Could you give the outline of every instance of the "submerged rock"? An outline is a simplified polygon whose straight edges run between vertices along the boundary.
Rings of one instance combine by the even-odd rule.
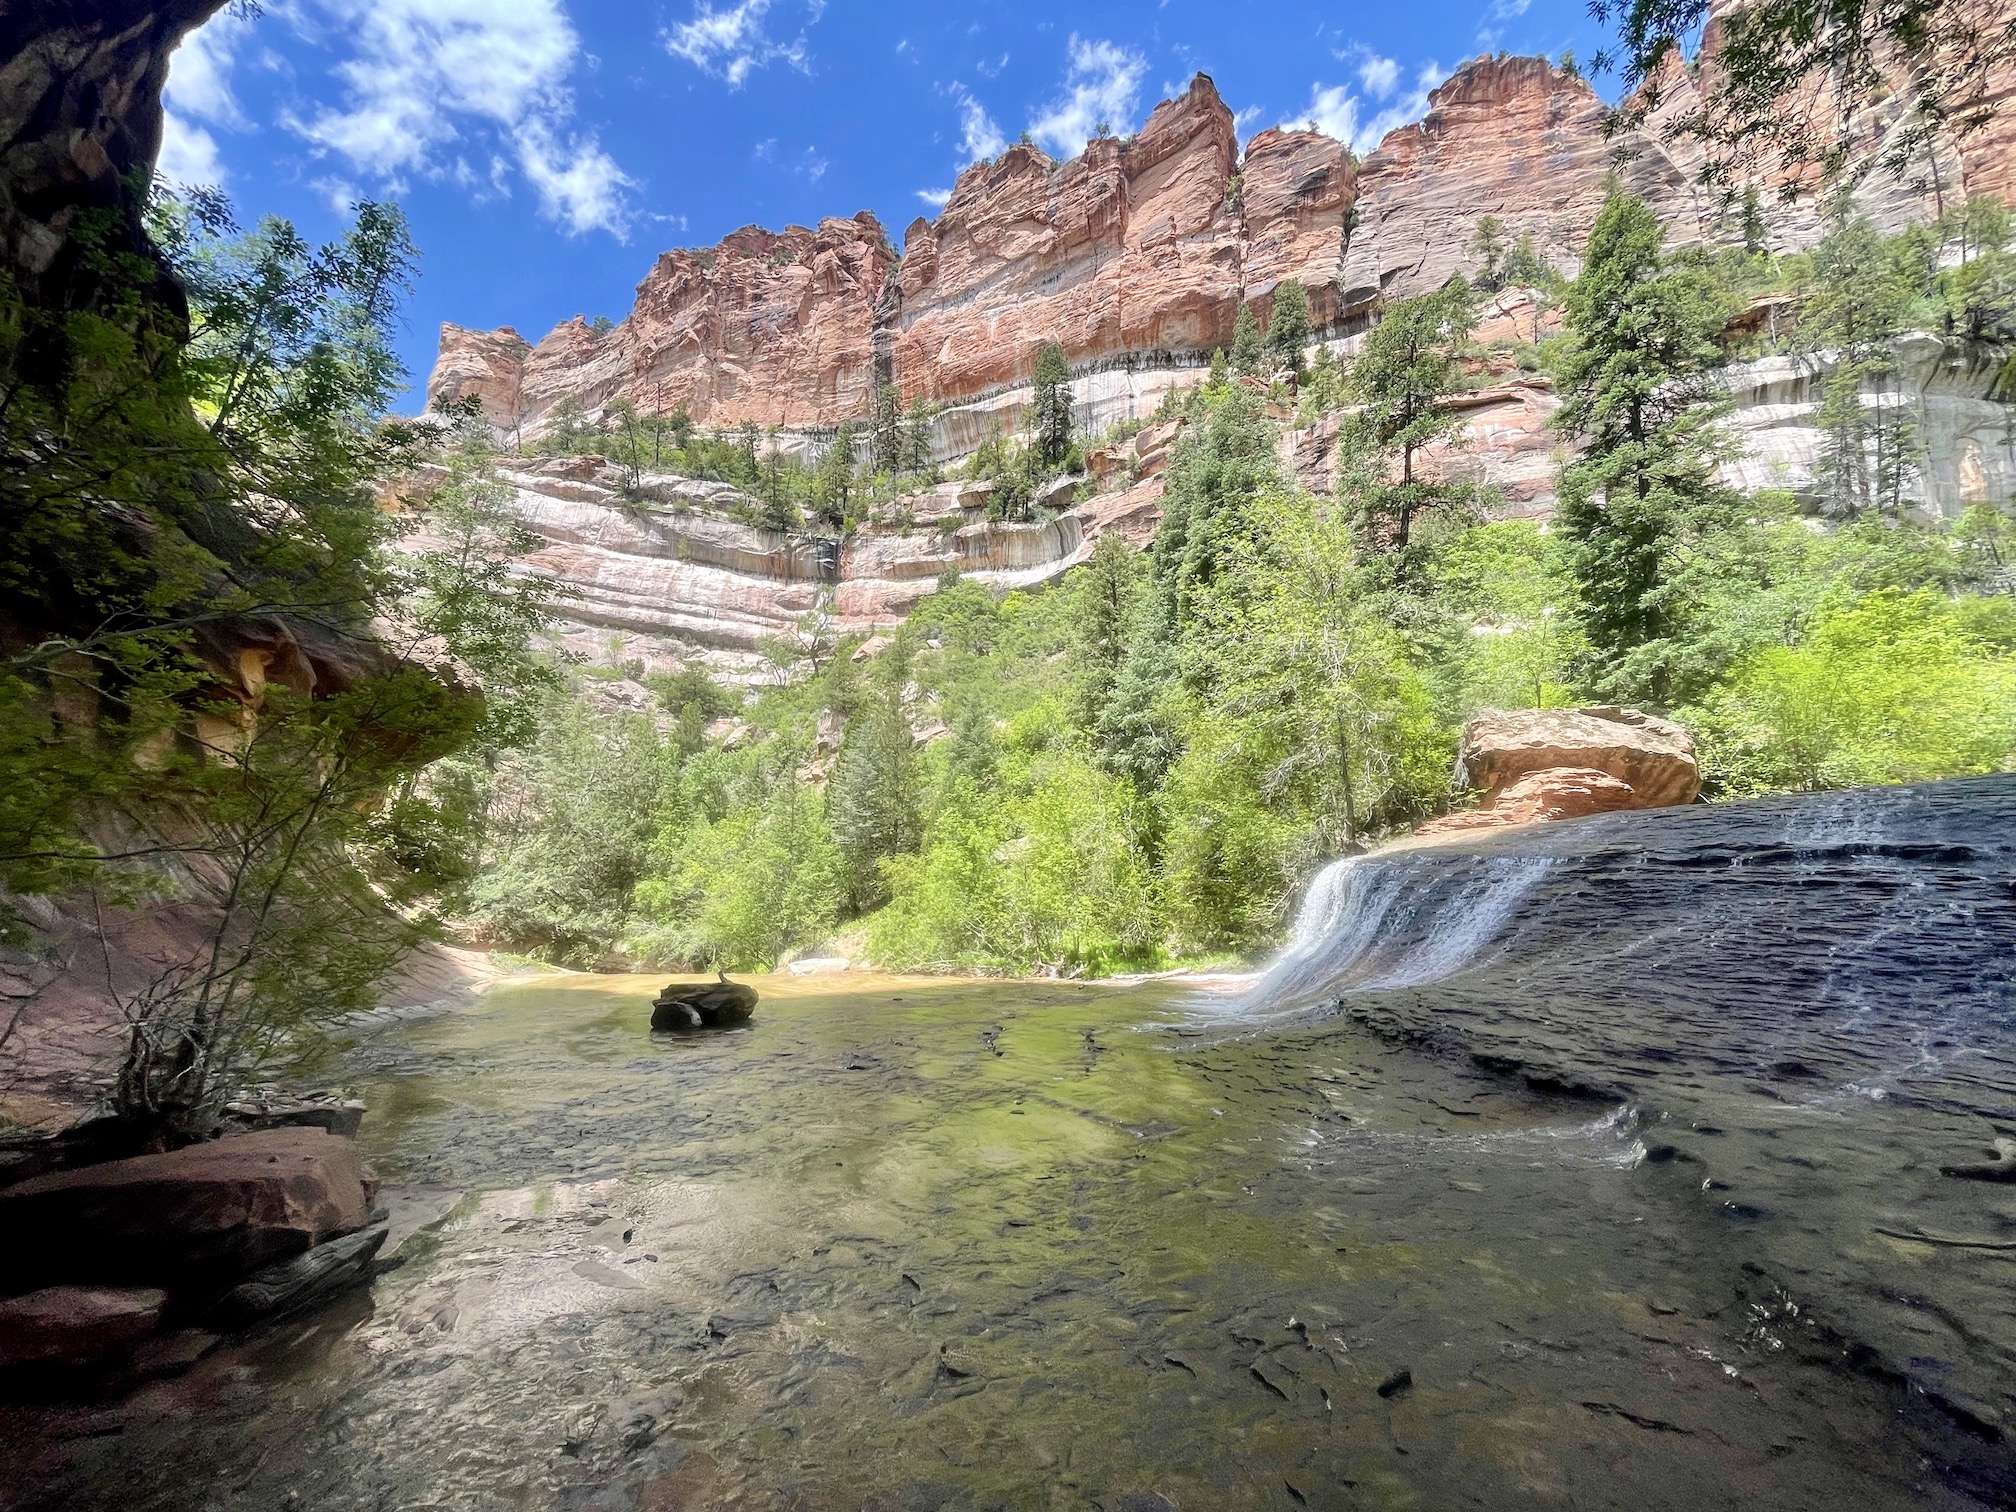
[[[718,972],[716,983],[670,984],[654,999],[651,1026],[653,1032],[694,1030],[735,1026],[746,1022],[752,1015],[759,998],[753,987],[728,981],[724,973]]]
[[[249,1133],[173,1151],[50,1173],[0,1192],[0,1231],[15,1237],[0,1253],[0,1288],[21,1290],[63,1282],[174,1286],[223,1282],[366,1226],[372,1182],[355,1145],[317,1128],[283,1128]]]

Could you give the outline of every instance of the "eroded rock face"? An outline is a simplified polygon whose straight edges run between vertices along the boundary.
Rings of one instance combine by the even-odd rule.
[[[1568,709],[1493,711],[1478,715],[1466,725],[1457,757],[1456,786],[1481,792],[1480,808],[1492,808],[1521,780],[1535,774],[1566,769],[1604,774],[1630,788],[1631,808],[1652,808],[1692,802],[1700,791],[1700,775],[1691,735],[1680,724],[1635,710],[1611,705]]]
[[[749,226],[710,249],[666,251],[641,283],[629,318],[602,332],[577,316],[530,346],[510,327],[487,333],[447,324],[428,388],[429,401],[476,395],[492,424],[507,432],[536,433],[562,399],[570,396],[592,413],[621,395],[648,411],[670,413],[682,405],[707,426],[824,426],[867,414],[875,387],[875,310],[896,259],[878,220],[868,213],[776,233]]]
[[[1044,344],[1057,340],[1078,365],[1128,352],[1210,349],[1228,342],[1242,292],[1240,217],[1227,198],[1239,157],[1233,117],[1208,78],[1199,74],[1183,97],[1159,105],[1137,138],[1094,140],[1083,155],[1060,166],[1035,147],[1020,145],[963,173],[937,221],[917,220],[906,232],[895,349],[896,378],[912,398],[945,400],[1028,379]]]
[[[0,1192],[0,1230],[17,1237],[0,1254],[0,1286],[18,1291],[59,1282],[170,1287],[235,1277],[365,1226],[371,1184],[355,1145],[318,1129],[287,1128],[251,1133],[164,1153],[93,1165],[39,1177]]]
[[[1543,57],[1483,58],[1467,63],[1431,94],[1423,121],[1391,131],[1358,170],[1356,218],[1347,255],[1342,300],[1347,310],[1430,292],[1458,271],[1474,278],[1482,266],[1471,246],[1481,217],[1497,216],[1510,242],[1528,233],[1543,256],[1571,277],[1579,268],[1582,248],[1603,202],[1612,169],[1660,213],[1676,246],[1699,241],[1705,226],[1700,188],[1654,134],[1636,133],[1623,143],[1605,134],[1606,108],[1584,79],[1564,74]],[[1621,167],[1615,161],[1620,145],[1632,154]]]
[[[144,184],[159,151],[162,128],[161,96],[172,51],[183,36],[221,9],[225,0],[96,0],[90,4],[29,3],[0,9],[0,224],[0,254],[27,302],[51,308],[72,308],[88,300],[92,274],[77,256],[70,235],[86,209],[115,211],[129,250],[154,263],[159,258],[141,228],[141,203],[130,187],[136,178]],[[178,320],[183,310],[181,294],[163,272],[155,297]]]

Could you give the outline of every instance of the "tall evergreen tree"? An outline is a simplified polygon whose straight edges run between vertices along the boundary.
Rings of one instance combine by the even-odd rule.
[[[1717,338],[1726,316],[1726,300],[1708,269],[1697,260],[1668,261],[1658,218],[1642,199],[1614,190],[1591,231],[1581,276],[1569,292],[1566,318],[1577,343],[1558,376],[1564,403],[1555,424],[1582,444],[1580,454],[1561,474],[1558,522],[1570,541],[1570,560],[1580,591],[1579,618],[1592,650],[1591,680],[1606,694],[1665,706],[1675,692],[1672,639],[1688,621],[1680,590],[1681,554],[1688,536],[1726,508],[1730,498],[1714,479],[1717,424],[1726,400],[1711,371],[1722,358]]]
[[[837,527],[846,523],[855,482],[855,439],[852,422],[843,422],[821,457],[817,482],[818,512],[823,521]]]
[[[1236,318],[1230,355],[1230,366],[1233,373],[1255,377],[1259,373],[1264,354],[1263,336],[1255,315],[1250,305],[1242,305]]]
[[[905,673],[902,658],[892,654],[877,672],[877,686],[865,706],[858,710],[832,771],[827,798],[827,816],[841,859],[841,879],[846,907],[857,914],[878,906],[888,897],[879,864],[886,858],[915,851],[922,837],[922,776],[914,736],[902,706],[901,690]]]
[[[1286,279],[1277,285],[1265,338],[1265,348],[1271,365],[1276,371],[1286,368],[1298,384],[1304,373],[1304,351],[1312,337],[1312,326],[1306,289],[1298,279]]]
[[[871,418],[870,443],[870,464],[875,470],[893,474],[903,471],[904,418],[901,392],[894,383],[884,383],[877,386]]]
[[[1070,366],[1062,347],[1055,342],[1045,345],[1038,357],[1034,377],[1033,413],[1037,459],[1046,466],[1060,465],[1069,453],[1072,437],[1072,403]]]
[[[1362,407],[1354,425],[1362,442],[1390,457],[1394,476],[1369,480],[1361,506],[1374,543],[1392,555],[1395,580],[1408,578],[1415,525],[1425,513],[1459,507],[1476,493],[1470,484],[1425,476],[1418,465],[1420,451],[1432,444],[1450,442],[1463,423],[1449,400],[1463,377],[1457,355],[1475,323],[1475,305],[1471,287],[1458,275],[1434,293],[1394,304],[1367,336],[1352,371],[1352,388]]]
[[[1480,264],[1477,286],[1487,291],[1496,291],[1505,282],[1502,264],[1508,247],[1504,225],[1495,215],[1487,214],[1479,218],[1468,250],[1478,257]]]
[[[1912,292],[1888,253],[1883,237],[1868,219],[1854,215],[1845,195],[1837,203],[1830,231],[1813,253],[1813,281],[1801,313],[1800,340],[1809,351],[1824,352],[1831,363],[1822,382],[1822,403],[1818,417],[1822,438],[1815,474],[1833,511],[1846,517],[1871,508],[1896,513],[1917,470],[1916,428],[1899,387],[1893,341],[1906,329]]]

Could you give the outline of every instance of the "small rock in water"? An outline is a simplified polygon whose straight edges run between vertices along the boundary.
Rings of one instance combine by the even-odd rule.
[[[717,972],[717,982],[710,984],[670,984],[654,999],[651,1026],[653,1032],[681,1032],[710,1028],[730,1027],[744,1023],[751,1017],[758,1002],[757,992],[751,987],[729,981],[723,972]]]

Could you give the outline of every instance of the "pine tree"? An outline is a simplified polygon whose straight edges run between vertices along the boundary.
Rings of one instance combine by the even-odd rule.
[[[837,527],[846,523],[855,480],[855,442],[852,422],[843,422],[821,457],[817,485],[818,512],[822,520]]]
[[[1481,268],[1476,282],[1478,287],[1493,293],[1503,285],[1504,277],[1501,264],[1507,248],[1505,229],[1502,222],[1494,215],[1487,214],[1479,217],[1469,248],[1480,260]]]
[[[1230,355],[1230,368],[1235,373],[1247,376],[1258,376],[1264,353],[1262,332],[1250,305],[1242,305],[1236,318]]]
[[[1743,249],[1749,255],[1758,256],[1768,252],[1768,228],[1762,211],[1760,191],[1754,183],[1746,187],[1743,196],[1740,221]]]
[[[1222,347],[1213,351],[1207,377],[1207,386],[1216,389],[1222,389],[1229,380],[1230,370],[1226,352]]]
[[[1306,289],[1299,280],[1285,279],[1276,287],[1264,344],[1271,365],[1276,371],[1286,368],[1298,384],[1304,373],[1304,350],[1311,340],[1312,328]]]
[[[1069,363],[1061,346],[1053,342],[1045,346],[1038,356],[1034,377],[1033,413],[1036,457],[1045,466],[1059,466],[1069,453],[1072,436],[1072,414],[1071,373]]]
[[[1071,654],[1080,724],[1092,724],[1109,700],[1122,663],[1141,576],[1141,558],[1118,533],[1108,532],[1100,537],[1076,584],[1077,621]]]
[[[894,383],[884,383],[877,386],[871,418],[870,441],[870,465],[876,471],[894,474],[904,470],[902,454],[903,446],[904,418],[901,392]]]
[[[877,672],[878,686],[865,706],[857,712],[831,774],[827,798],[828,822],[841,857],[843,893],[849,912],[865,912],[887,900],[880,864],[884,859],[916,850],[922,838],[922,774],[914,736],[902,706],[901,687],[907,673],[901,655],[891,654]]]
[[[1833,227],[1813,253],[1813,283],[1801,315],[1800,339],[1807,350],[1827,353],[1832,361],[1822,382],[1822,404],[1817,418],[1822,437],[1815,473],[1834,512],[1848,517],[1870,508],[1896,513],[1916,472],[1916,431],[1898,388],[1893,340],[1906,328],[1911,293],[1872,222],[1856,215],[1845,195],[1836,203]]]
[[[1461,418],[1448,401],[1463,377],[1457,355],[1475,323],[1475,303],[1470,285],[1459,274],[1437,292],[1393,305],[1367,335],[1351,374],[1353,392],[1362,406],[1354,427],[1366,444],[1391,458],[1396,478],[1375,476],[1363,489],[1362,512],[1376,545],[1392,555],[1395,581],[1403,581],[1411,574],[1410,549],[1417,520],[1427,512],[1459,507],[1476,494],[1470,484],[1424,477],[1416,466],[1419,453],[1431,444],[1450,441],[1461,428]]]
[[[902,471],[936,480],[937,472],[933,459],[933,417],[930,407],[920,402],[911,407],[905,424],[902,445]]]
[[[1688,609],[1679,596],[1682,555],[1689,537],[1728,508],[1729,495],[1715,480],[1716,423],[1727,400],[1710,371],[1722,359],[1717,337],[1726,317],[1726,298],[1699,260],[1668,261],[1658,218],[1642,199],[1619,191],[1612,193],[1589,236],[1582,273],[1567,297],[1567,319],[1578,344],[1564,362],[1558,380],[1564,403],[1555,425],[1581,442],[1581,454],[1562,471],[1557,521],[1568,538],[1570,563],[1580,589],[1580,623],[1592,649],[1590,679],[1606,695],[1666,706],[1676,692],[1674,637],[1687,625]]]

